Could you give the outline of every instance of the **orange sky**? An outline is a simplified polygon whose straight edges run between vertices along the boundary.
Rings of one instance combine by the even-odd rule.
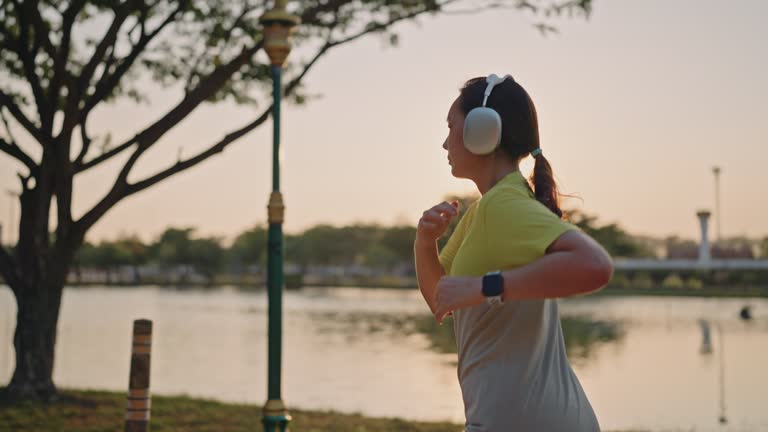
[[[722,166],[723,235],[768,236],[768,201],[761,191],[768,183],[768,107],[768,59],[764,43],[768,38],[768,1],[750,0],[728,3],[709,0],[616,0],[596,3],[592,18],[558,21],[560,34],[543,37],[530,26],[531,18],[513,11],[430,18],[400,26],[401,46],[389,49],[375,36],[333,50],[316,66],[305,82],[309,91],[323,96],[302,107],[285,107],[283,117],[283,189],[287,207],[285,231],[294,232],[318,223],[346,224],[356,222],[415,223],[422,211],[450,193],[472,192],[473,184],[452,178],[441,145],[447,130],[444,116],[461,83],[472,76],[510,73],[527,88],[538,107],[543,147],[565,192],[582,197],[569,205],[597,215],[605,222],[616,221],[635,234],[698,236],[695,210],[714,207],[713,164]],[[122,202],[93,228],[90,240],[134,233],[151,240],[169,225],[197,227],[202,234],[230,237],[254,224],[264,222],[271,177],[271,124],[266,125],[200,166]],[[135,170],[137,178],[171,164],[180,154],[188,156],[253,118],[254,108],[219,105],[200,108],[143,158]],[[96,133],[113,132],[113,143],[131,135],[177,102],[180,94],[169,90],[151,92],[152,104],[139,106],[123,103],[96,111],[89,123]],[[105,192],[118,167],[117,162],[88,173],[76,183],[75,216],[79,215]],[[0,157],[0,189],[18,189],[14,166],[7,157]],[[11,212],[18,213],[4,193],[0,200],[0,222],[6,225]],[[294,61],[307,53],[295,52]]]

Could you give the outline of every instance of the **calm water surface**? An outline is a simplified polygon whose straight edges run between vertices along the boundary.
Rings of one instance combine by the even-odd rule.
[[[593,296],[560,302],[570,358],[605,430],[696,431],[768,431],[768,300]],[[449,325],[435,326],[417,290],[330,288],[286,292],[284,302],[283,398],[290,407],[358,412],[368,415],[463,422],[463,411],[455,367],[456,358]],[[184,394],[221,400],[262,404],[266,398],[266,293],[225,288],[207,291],[136,287],[128,288],[65,288],[60,316],[54,380],[61,387],[127,391],[132,320],[145,317],[154,321],[151,386],[154,394]],[[14,366],[12,340],[16,307],[9,289],[0,286],[0,386],[8,383]],[[750,322],[739,319],[738,312],[743,305],[751,304],[754,317]],[[712,353],[701,353],[705,329],[709,330]],[[720,426],[721,392],[729,424]]]

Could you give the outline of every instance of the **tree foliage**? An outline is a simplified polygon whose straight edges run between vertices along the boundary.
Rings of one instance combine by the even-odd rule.
[[[590,236],[603,246],[610,255],[614,257],[654,257],[653,252],[649,250],[640,242],[628,233],[616,223],[611,223],[603,225],[599,225],[596,216],[589,215],[579,211],[567,211],[569,221],[578,227],[585,233]]]
[[[16,246],[8,249],[0,246],[0,273],[16,297],[18,309],[15,343],[17,366],[7,391],[19,397],[52,397],[56,394],[52,378],[56,326],[63,286],[76,254],[90,228],[122,200],[205,161],[264,123],[270,114],[268,62],[261,52],[263,41],[258,19],[271,4],[263,0],[0,0],[0,119],[5,127],[0,133],[0,152],[19,166],[21,215]],[[299,102],[307,98],[301,87],[303,78],[323,55],[331,50],[369,34],[379,34],[394,42],[394,24],[429,14],[463,12],[454,8],[463,3],[471,11],[504,7],[524,9],[545,19],[571,11],[589,13],[590,0],[564,1],[352,0],[310,0],[290,2],[289,8],[302,18],[295,42],[299,51],[310,54],[287,67],[284,96]],[[233,131],[222,131],[223,138],[207,144],[202,151],[187,158],[180,158],[146,177],[138,177],[136,167],[148,151],[168,139],[166,134],[200,106],[225,100],[258,106],[261,112]],[[179,90],[179,98],[168,110],[122,142],[112,143],[110,132],[96,137],[88,125],[94,110],[116,100],[148,100],[146,82]],[[109,180],[106,193],[78,218],[72,213],[75,177],[122,156]],[[188,253],[202,257],[215,247],[213,243],[190,243]],[[53,235],[49,235],[53,218]]]

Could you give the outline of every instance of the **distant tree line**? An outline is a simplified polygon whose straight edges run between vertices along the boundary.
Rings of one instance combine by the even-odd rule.
[[[140,267],[152,266],[163,271],[177,271],[183,268],[188,268],[209,279],[220,273],[236,275],[263,272],[266,262],[267,229],[263,226],[257,226],[239,234],[228,246],[221,237],[207,237],[196,235],[194,228],[168,228],[154,241],[146,243],[134,236],[130,236],[97,243],[86,242],[76,257],[74,269],[75,274],[88,269],[98,269],[108,272],[132,267],[138,275]],[[302,272],[312,266],[362,266],[385,272],[404,266],[412,266],[412,245],[416,227],[406,226],[385,227],[369,223],[342,227],[318,225],[296,235],[286,234],[284,241],[286,261]]]
[[[133,268],[139,280],[139,267],[151,266],[161,272],[185,268],[211,281],[218,274],[239,275],[262,272],[266,263],[267,230],[265,226],[256,226],[239,234],[228,244],[220,237],[207,237],[196,235],[194,228],[169,228],[153,241],[146,243],[133,235],[97,243],[86,242],[75,259],[74,273],[85,269],[97,269],[108,272],[119,269]],[[297,234],[286,234],[284,241],[286,262],[295,272],[304,273],[313,268],[324,267],[348,268],[352,266],[369,269],[381,273],[396,273],[402,276],[413,276],[413,261],[412,246],[416,228],[410,225],[384,226],[373,224],[358,224],[340,227],[323,224],[317,225]],[[569,221],[594,238],[614,257],[695,258],[698,252],[697,242],[673,237],[661,239],[633,236],[615,223],[600,223],[597,217],[578,211],[567,212]],[[768,255],[768,238],[757,240],[742,238],[733,238],[713,245],[713,256],[750,258]],[[459,200],[462,214],[477,197],[467,196],[449,196],[447,201]],[[457,217],[438,245],[443,246],[457,224]]]

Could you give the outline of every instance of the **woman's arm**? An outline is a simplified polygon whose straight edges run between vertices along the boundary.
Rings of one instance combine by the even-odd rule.
[[[517,300],[566,297],[596,291],[608,284],[613,272],[613,265],[610,256],[596,241],[580,231],[568,231],[552,243],[543,257],[525,266],[502,272],[504,279],[504,300]]]
[[[444,276],[445,272],[439,260],[438,254],[437,241],[445,232],[449,225],[452,218],[458,215],[458,202],[449,203],[443,202],[424,212],[417,226],[417,232],[414,247],[415,266],[419,288],[425,300],[433,314],[435,313],[435,294],[438,281]]]
[[[445,274],[444,270],[438,259],[438,252],[436,242],[421,242],[417,239],[414,243],[415,266],[418,284],[421,293],[433,314],[435,313],[435,293],[438,282]]]
[[[504,279],[504,292],[503,297],[505,301],[564,297],[596,291],[608,284],[613,272],[613,266],[611,258],[601,246],[588,236],[578,231],[568,231],[552,243],[543,257],[527,265],[502,272]],[[481,304],[485,299],[482,293],[482,277],[444,277],[438,282],[435,300],[436,306],[433,310],[438,321],[442,321],[447,314],[454,310]]]

